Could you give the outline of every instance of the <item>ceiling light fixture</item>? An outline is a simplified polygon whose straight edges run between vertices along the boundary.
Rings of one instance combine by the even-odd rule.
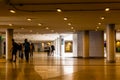
[[[102,17],[101,16],[101,20],[104,20],[106,18]]]
[[[71,24],[72,23],[68,23],[69,27]]]
[[[41,22],[40,24],[39,22],[38,26],[42,26]]]
[[[98,29],[99,29],[99,27],[95,27]]]
[[[21,29],[23,30],[25,28],[22,27]]]
[[[54,30],[51,30],[51,32],[54,32]]]
[[[64,20],[68,20],[69,19],[65,17]]]
[[[12,10],[9,11],[12,13],[16,13],[16,11]]]
[[[71,29],[74,29],[74,27],[71,27]]]
[[[9,24],[9,26],[13,26],[13,24]]]
[[[39,32],[36,32],[36,34],[39,34]]]
[[[32,30],[29,31],[32,32]]]
[[[73,30],[74,33],[76,30]]]
[[[31,19],[29,18],[26,20],[31,21]]]
[[[50,28],[46,27],[47,30]]]
[[[100,25],[101,25],[101,23],[97,23]]]
[[[62,10],[61,9],[57,9],[57,12],[62,12]]]
[[[111,8],[106,8],[105,11],[109,11],[110,9]]]
[[[98,31],[96,28],[95,31]]]

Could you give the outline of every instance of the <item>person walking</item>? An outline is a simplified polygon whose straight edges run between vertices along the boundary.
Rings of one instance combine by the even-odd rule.
[[[23,59],[23,44],[21,43],[19,43],[19,58]]]
[[[30,45],[30,57],[33,57],[34,45],[32,42]]]
[[[24,41],[24,45],[23,43],[24,47],[24,50],[25,56],[27,63],[29,60],[29,56],[30,48],[30,44],[26,38]]]
[[[51,45],[51,56],[55,56],[54,55],[55,46],[53,45]]]
[[[48,43],[46,48],[47,56],[50,56],[50,47]]]
[[[13,40],[15,39],[12,39],[12,50],[11,48],[12,54],[12,61],[16,62],[16,56],[19,45]]]

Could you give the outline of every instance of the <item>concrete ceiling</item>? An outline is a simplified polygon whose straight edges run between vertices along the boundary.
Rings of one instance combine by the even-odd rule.
[[[38,33],[42,34],[46,33],[70,33],[75,31],[86,30],[96,30],[97,27],[99,27],[98,30],[105,30],[105,28],[107,24],[116,24],[116,29],[118,30],[120,27],[120,1],[118,0],[0,0],[0,31],[1,33],[5,33],[5,30],[9,28],[13,28],[15,33],[25,33],[34,34]],[[110,8],[110,11],[106,12],[105,13],[105,8]],[[16,13],[10,13],[10,11],[11,9],[16,11]],[[57,12],[56,9],[58,9],[59,8],[63,11],[61,12]],[[31,21],[27,21],[27,18],[31,18],[33,20]],[[66,17],[69,19],[66,21],[62,18]],[[42,24],[42,26],[38,26],[38,22]],[[106,18],[103,20],[99,19],[102,17]],[[9,24],[14,24],[11,26],[9,26]],[[68,23],[71,23],[71,25],[68,25]],[[47,26],[50,29],[46,29]],[[75,29],[71,29],[72,26]],[[100,23],[101,23],[101,25],[97,24]],[[54,32],[53,31],[54,29]]]

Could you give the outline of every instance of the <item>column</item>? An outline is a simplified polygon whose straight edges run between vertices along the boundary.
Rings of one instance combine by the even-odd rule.
[[[0,56],[2,56],[2,37],[0,35]]]
[[[61,51],[60,46],[60,38],[57,38],[57,55],[60,56],[60,49]]]
[[[73,56],[76,57],[81,57],[85,58],[89,57],[89,31],[79,31],[81,32],[74,33],[73,36]]]
[[[89,31],[89,57],[102,57],[103,59],[104,55],[104,32],[102,31]]]
[[[109,24],[106,29],[106,38],[107,52],[107,61],[110,62],[115,62],[115,24]]]
[[[78,41],[82,42],[81,41],[77,39],[82,39],[77,37],[79,37],[79,33],[74,33],[73,36],[73,57],[79,57],[80,56],[80,52],[78,52],[82,50],[81,49],[81,46],[80,49],[79,46],[81,45],[77,43],[79,42]],[[78,47],[79,49],[80,50],[78,51]]]
[[[12,46],[13,33],[13,29],[7,29],[6,32],[6,60],[11,60],[12,58],[12,54],[10,50],[11,50]]]
[[[63,50],[64,46],[64,38],[61,34],[60,36],[60,56],[64,56],[64,48]]]
[[[83,35],[82,33],[83,37],[83,58],[88,58],[89,56],[89,31],[83,31]]]

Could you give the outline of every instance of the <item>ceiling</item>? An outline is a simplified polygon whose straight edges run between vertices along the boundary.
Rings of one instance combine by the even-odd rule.
[[[108,24],[116,24],[116,30],[119,30],[120,26],[120,1],[118,0],[0,0],[0,33],[2,33],[4,34],[6,29],[10,28],[14,29],[15,34],[16,33],[31,34],[41,33],[39,34],[52,33],[68,33],[75,32],[83,30],[105,30],[105,28],[107,25]],[[9,9],[10,10],[14,10],[17,12],[15,13],[10,13]],[[110,11],[106,12],[105,9],[106,8],[110,8]],[[62,10],[62,12],[57,12],[57,10],[58,8]],[[32,21],[28,21],[27,18],[30,18],[31,20]],[[65,17],[69,20],[64,20],[64,18]],[[101,19],[101,17],[104,17],[104,20]],[[40,26],[38,26],[38,24],[43,24]],[[71,25],[68,25],[68,23],[71,23]],[[100,23],[102,24],[97,24]],[[8,25],[11,24],[13,25]],[[71,28],[72,26],[72,30]]]

